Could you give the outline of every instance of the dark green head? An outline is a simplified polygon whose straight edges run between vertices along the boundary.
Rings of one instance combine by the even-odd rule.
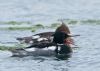
[[[56,32],[55,32],[53,36],[54,36],[53,41],[55,43],[63,44],[65,39],[70,36],[68,35],[67,34],[63,32],[58,31]]]

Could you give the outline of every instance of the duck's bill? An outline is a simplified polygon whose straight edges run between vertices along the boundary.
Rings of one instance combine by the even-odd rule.
[[[69,37],[76,37],[81,35],[77,35],[69,34],[68,33]]]

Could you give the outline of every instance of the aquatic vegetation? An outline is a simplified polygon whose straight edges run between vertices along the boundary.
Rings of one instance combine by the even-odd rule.
[[[54,23],[53,24],[52,23],[50,27],[52,28],[55,28],[59,26],[61,24],[59,23]]]
[[[68,24],[77,24],[78,21],[76,20],[70,20]]]
[[[31,27],[9,27],[8,30],[31,30],[33,28]]]
[[[8,24],[13,24],[11,25],[21,24],[21,22],[11,21],[5,23]]]
[[[86,20],[82,20],[80,21],[84,24],[88,24],[86,23],[91,24],[100,24],[100,20],[97,20],[90,19]]]
[[[79,24],[98,24],[99,26],[100,22],[100,19],[85,19],[87,20],[81,19],[64,19],[64,22],[68,24],[73,24],[73,25],[78,23]]]
[[[33,27],[31,30],[31,32],[35,32],[36,31]]]
[[[35,26],[34,24],[34,28],[44,28],[44,25],[40,24],[36,24]]]
[[[0,50],[10,50],[17,49],[15,47],[5,46],[0,46]]]
[[[51,25],[47,25],[46,26],[42,24],[35,24],[34,26],[30,21],[26,21],[27,22],[9,21],[9,22],[0,22],[0,24],[3,24],[4,23],[4,24],[7,24],[7,26],[6,25],[4,25],[3,27],[0,27],[0,30],[30,30],[30,31],[35,32],[36,30],[38,30],[38,29],[44,29],[44,28],[57,28],[61,24],[57,22],[51,24]],[[85,21],[84,19],[79,20],[79,19],[66,19],[64,20],[64,23],[69,24],[69,25],[75,25],[75,24],[91,24],[92,26],[93,24],[97,24],[98,25],[100,24],[100,20],[99,19],[86,19]],[[27,24],[30,24],[27,26]],[[10,25],[8,25],[9,23]],[[4,27],[4,26],[6,26]],[[20,26],[21,25],[21,26]],[[8,26],[8,27],[7,27]]]
[[[29,21],[0,21],[0,24],[5,24],[16,25],[27,24],[31,24],[31,22]]]
[[[34,32],[38,29],[44,29],[45,27],[41,24],[36,24],[38,25],[33,25],[31,28],[31,32]]]
[[[24,48],[28,45],[26,44],[17,44],[10,46],[4,45],[0,45],[0,50],[12,50],[20,48]]]

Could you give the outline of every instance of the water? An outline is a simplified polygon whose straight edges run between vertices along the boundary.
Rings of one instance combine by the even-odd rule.
[[[26,57],[19,58],[21,57],[11,57],[12,55],[10,52],[6,51],[0,51],[0,71],[15,71],[13,70],[18,71],[16,70],[23,71],[29,71],[27,70],[34,71],[85,71],[83,70],[88,71],[99,71],[100,69],[100,50],[99,46],[100,40],[99,38],[100,34],[100,25],[72,25],[74,26],[70,26],[70,28],[73,34],[78,34],[82,35],[73,39],[76,41],[76,46],[77,44],[79,48],[73,48],[73,52],[71,57],[66,60],[57,60],[57,58],[55,57],[34,57],[30,56]],[[8,34],[12,34],[14,33],[10,33]],[[15,32],[16,34],[16,31],[12,31]]]
[[[1,30],[0,33],[1,34],[0,37],[0,46],[15,46],[15,45],[20,43],[15,39],[18,37],[31,36],[33,33],[28,30],[24,31],[26,30],[22,31],[17,31],[19,30],[13,31],[5,30]],[[28,33],[28,34],[27,35],[27,33]]]
[[[78,46],[80,48],[73,48],[73,52],[71,57],[67,60],[58,60],[54,57],[33,57],[31,56],[25,57],[19,58],[21,57],[10,57],[12,56],[11,52],[7,51],[0,51],[0,71],[100,71],[100,44],[99,46],[100,41],[99,36],[100,38],[100,25],[94,25],[90,23],[91,24],[87,25],[84,23],[85,25],[80,24],[74,25],[69,25],[70,28],[72,33],[75,34],[80,34],[81,36],[74,38],[73,38]],[[100,8],[100,0],[59,0],[0,0],[0,20],[1,22],[12,21],[27,21],[32,22],[32,24],[42,23],[48,25],[53,22],[53,23],[57,21],[57,19],[65,18],[68,19],[100,19],[100,14],[99,16],[100,11],[99,6]],[[6,30],[0,30],[0,45],[12,45],[18,43],[18,42],[16,39],[16,37],[29,36],[33,34],[38,32],[45,31],[41,29],[33,33],[28,30],[21,31],[17,30],[16,31]],[[12,26],[13,25],[0,25],[0,28]],[[51,31],[53,30],[54,32],[54,29],[46,29],[46,31]],[[25,24],[27,25],[25,26],[31,26],[29,25]],[[17,25],[20,26],[24,26],[22,25]],[[8,43],[10,42],[11,44]]]
[[[33,23],[33,24],[36,23],[45,23],[45,24],[54,22],[58,19],[64,18],[79,19],[100,19],[99,12],[100,14],[100,8],[99,10],[100,2],[99,0],[73,0],[75,1],[71,0],[47,0],[49,1],[45,0],[0,0],[0,21],[11,21],[15,20],[18,21],[29,21]]]

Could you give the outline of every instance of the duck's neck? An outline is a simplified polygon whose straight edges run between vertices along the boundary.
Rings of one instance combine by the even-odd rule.
[[[66,45],[60,45],[60,49],[59,51],[58,49],[59,47],[57,46],[55,50],[56,53],[59,54],[67,54],[71,52],[72,52],[72,51],[71,47],[70,47]]]

